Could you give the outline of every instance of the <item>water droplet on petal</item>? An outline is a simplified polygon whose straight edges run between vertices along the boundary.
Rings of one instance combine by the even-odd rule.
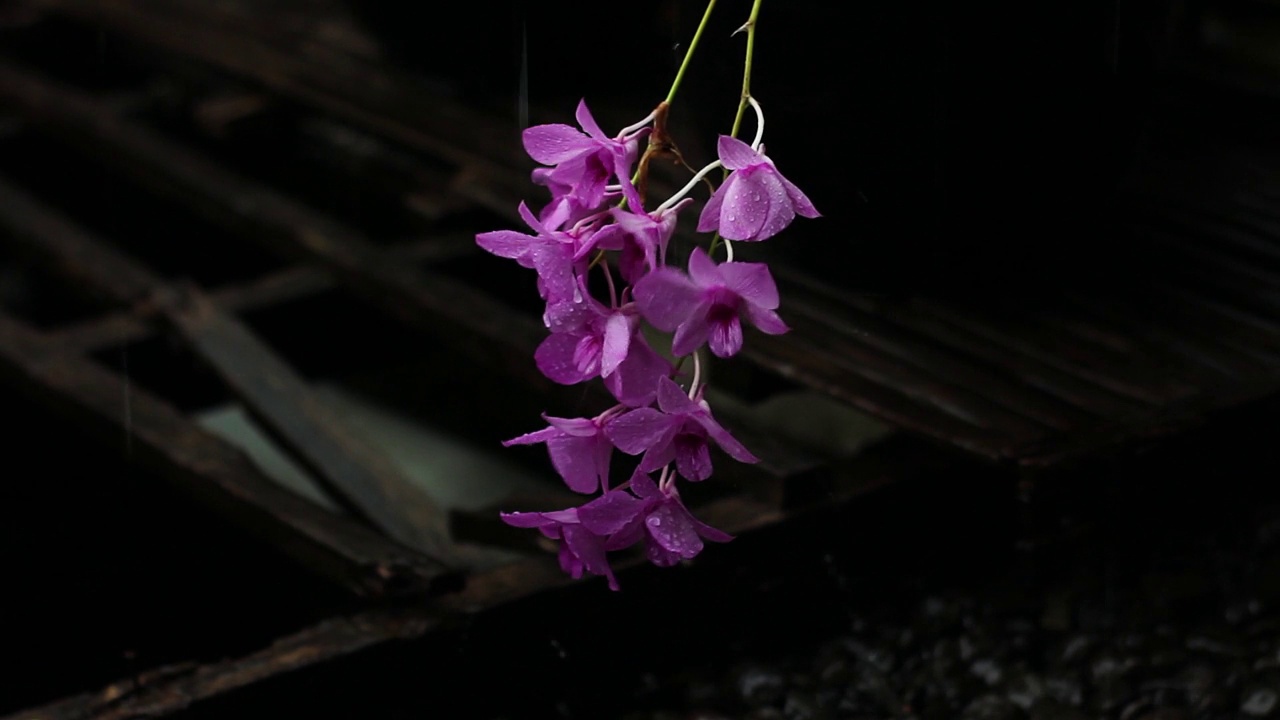
[[[657,527],[661,525],[661,518],[654,516],[652,516],[647,519],[648,524],[654,527]]]

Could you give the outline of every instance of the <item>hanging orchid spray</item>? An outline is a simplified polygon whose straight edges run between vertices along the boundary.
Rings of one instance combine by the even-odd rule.
[[[476,235],[480,248],[536,271],[548,335],[535,352],[536,365],[547,378],[567,386],[600,378],[617,404],[590,418],[543,417],[548,427],[507,441],[506,445],[545,443],[554,467],[572,492],[597,496],[580,506],[553,512],[514,512],[501,515],[509,525],[535,529],[559,543],[560,566],[576,579],[586,573],[605,576],[611,588],[619,588],[606,555],[641,543],[651,562],[666,567],[697,556],[706,541],[725,542],[732,537],[695,519],[680,499],[679,482],[702,482],[712,476],[711,445],[739,462],[754,463],[758,459],[717,422],[707,400],[701,355],[704,347],[717,357],[730,358],[742,349],[746,324],[771,335],[789,329],[778,314],[779,292],[766,264],[735,261],[733,242],[763,242],[785,229],[796,216],[819,217],[808,197],[781,174],[763,146],[764,113],[750,89],[751,65],[761,0],[754,1],[748,21],[739,29],[747,38],[742,94],[731,133],[718,138],[718,159],[701,168],[675,195],[646,211],[644,192],[650,160],[663,155],[682,160],[666,129],[667,114],[716,3],[710,0],[667,98],[647,117],[610,137],[600,128],[583,100],[576,109],[577,128],[562,123],[528,127],[521,136],[526,153],[541,166],[531,179],[551,192],[551,201],[536,214],[522,203],[518,211],[530,232],[499,230]],[[699,212],[697,232],[713,234],[706,250],[698,246],[684,259],[667,252],[680,213],[694,203],[692,195],[719,168],[726,174]],[[639,458],[630,479],[614,488],[608,485],[615,451]],[[678,359],[675,366],[650,346],[643,325],[671,334],[670,356]],[[748,106],[755,112],[755,136],[750,144],[736,138]],[[587,287],[591,272],[602,274],[607,297],[594,297]],[[712,259],[722,248],[724,261]]]

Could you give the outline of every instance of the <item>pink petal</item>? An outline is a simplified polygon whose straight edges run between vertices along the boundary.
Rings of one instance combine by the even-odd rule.
[[[587,571],[593,574],[607,576],[610,589],[618,590],[618,584],[608,563],[606,558],[603,538],[598,536],[579,525],[569,525],[564,527],[563,532],[564,542],[571,552],[581,560]]]
[[[600,373],[602,377],[609,377],[627,357],[633,334],[633,326],[630,318],[619,311],[609,316],[606,322],[601,360]]]
[[[579,508],[579,516],[584,527],[598,535],[610,535],[621,530],[643,510],[645,502],[624,491],[611,491]]]
[[[760,462],[757,458],[738,441],[708,413],[693,417],[707,432],[717,445],[729,455],[740,462],[749,463]]]
[[[672,463],[675,459],[675,446],[673,441],[680,424],[673,424],[668,431],[642,458],[637,470],[646,473],[657,471]]]
[[[724,206],[721,212],[720,235],[731,240],[754,240],[765,222],[768,208],[763,189],[757,178],[764,169],[750,169],[736,172],[741,176],[729,187],[724,200]]]
[[[707,340],[710,330],[708,318],[709,304],[704,302],[698,305],[691,314],[689,320],[679,326],[673,338],[672,353],[677,356],[682,356],[690,354],[695,351]]]
[[[725,318],[716,320],[709,323],[708,345],[715,356],[722,358],[731,357],[741,350],[743,343],[743,332],[739,318],[735,314]]]
[[[689,398],[683,389],[671,378],[664,378],[658,382],[657,397],[658,404],[662,411],[670,415],[688,415],[703,412],[701,406],[695,401]]]
[[[597,465],[594,458],[596,441],[592,438],[586,438],[561,435],[547,441],[548,450],[554,467],[571,490],[581,493],[593,493],[598,489],[600,484]]]
[[[525,150],[534,161],[546,165],[557,165],[592,147],[590,140],[580,131],[568,125],[562,124],[548,124],[529,127],[522,132],[522,139]]]
[[[690,278],[698,285],[705,288],[725,283],[716,264],[701,247],[695,247],[688,261],[688,270]]]
[[[562,418],[543,415],[544,420],[553,428],[566,435],[582,438],[596,437],[600,431],[594,420],[586,418]]]
[[[514,527],[525,528],[534,528],[555,523],[546,519],[542,513],[534,512],[517,512],[513,513],[500,513],[500,517],[505,523]]]
[[[718,141],[717,148],[719,157],[724,167],[730,170],[737,170],[765,162],[764,158],[746,143],[731,136],[721,135]]]
[[[575,350],[582,336],[578,334],[552,334],[542,342],[535,352],[535,363],[544,376],[559,384],[570,385],[576,384],[590,378],[591,375],[582,373],[574,358]]]
[[[505,447],[509,447],[515,445],[525,445],[545,442],[558,435],[560,431],[554,427],[550,427],[529,433],[507,440],[501,444]]]
[[[732,262],[719,265],[719,272],[724,281],[724,285],[752,304],[765,309],[776,309],[779,305],[779,294],[775,283],[765,263],[754,263]]]
[[[575,111],[575,118],[581,127],[595,140],[606,140],[608,139],[591,114],[584,99],[581,99]]]
[[[722,543],[732,541],[733,536],[710,526],[700,521],[690,514],[689,521],[691,523],[698,535],[705,539],[713,542]]]
[[[506,230],[481,233],[476,236],[476,242],[478,246],[496,256],[508,259],[524,260],[532,244],[537,239],[525,234]],[[529,265],[522,261],[521,266],[529,267]]]
[[[570,300],[548,304],[543,317],[545,326],[553,333],[585,332],[588,324],[593,316],[591,303],[585,302],[574,302]]]
[[[747,317],[753,325],[766,334],[775,335],[784,334],[790,329],[774,310],[765,309],[749,303],[746,308]]]
[[[685,435],[677,436],[675,443],[677,470],[681,476],[690,481],[698,482],[709,478],[712,473],[712,465],[708,446],[704,438]]]
[[[648,321],[659,329],[668,332],[674,330],[687,319],[698,297],[698,289],[688,277],[674,268],[659,268],[642,277],[634,287],[634,296],[641,312]]]
[[[688,559],[697,555],[703,549],[703,543],[694,528],[672,503],[664,503],[649,514],[645,521],[647,532],[660,547],[683,558]]]
[[[631,345],[625,360],[621,362],[615,372],[603,379],[606,387],[619,402],[630,407],[643,407],[653,402],[659,378],[668,376],[672,371],[671,364],[651,349],[641,336],[637,335],[632,338]]]
[[[760,188],[761,204],[766,207],[765,219],[760,229],[753,239],[760,241],[770,238],[783,230],[794,220],[795,214],[791,200],[787,195],[780,176],[773,167],[761,168],[756,175]]]
[[[547,302],[559,302],[573,300],[581,296],[573,271],[572,249],[568,245],[552,242],[544,242],[531,248],[528,257],[544,286]]]
[[[632,455],[636,455],[649,449],[661,440],[678,420],[651,408],[640,408],[625,413],[610,421],[605,426],[606,437],[622,452]]]
[[[645,474],[639,473],[634,473],[629,482],[631,490],[640,498],[650,500],[663,497],[657,485],[652,478]]]
[[[611,551],[627,548],[644,538],[643,514],[638,514],[618,530],[610,535],[606,541],[605,549]]]
[[[550,236],[550,232],[537,218],[528,207],[524,201],[521,201],[518,207],[518,212],[522,219],[540,236]]]
[[[722,208],[725,196],[735,179],[735,175],[730,175],[712,195],[703,208],[696,228],[696,232],[710,232],[719,230],[721,222]]]
[[[784,177],[779,174],[779,178],[793,206],[796,213],[807,218],[816,218],[821,216],[804,193],[796,186]]]
[[[662,548],[657,542],[651,538],[645,543],[646,558],[649,562],[658,567],[672,567],[685,559],[680,555]]]

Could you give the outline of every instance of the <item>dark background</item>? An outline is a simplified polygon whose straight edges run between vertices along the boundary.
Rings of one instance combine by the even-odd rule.
[[[1108,202],[1137,158],[1144,121],[1170,110],[1167,100],[1183,91],[1168,80],[1174,62],[1192,51],[1204,4],[1164,0],[1087,0],[1049,3],[920,1],[885,3],[768,2],[762,5],[752,88],[767,112],[766,146],[779,167],[809,194],[826,219],[820,224],[798,223],[770,248],[838,280],[886,292],[909,292],[937,286],[987,288],[989,276],[1034,271],[1106,245],[1097,227],[1106,217]],[[445,14],[392,2],[351,4],[379,32],[398,61],[438,78],[468,98],[516,115],[522,68],[527,70],[529,102],[567,121],[578,98],[585,96],[612,129],[642,117],[664,94],[703,12],[701,2],[636,3],[508,2],[456,4]],[[729,37],[750,13],[750,1],[721,1],[672,114],[678,140],[696,167],[712,158],[715,135],[730,128],[741,81],[745,36]]]

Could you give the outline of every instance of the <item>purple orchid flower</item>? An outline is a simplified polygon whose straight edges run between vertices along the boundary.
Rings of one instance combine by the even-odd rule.
[[[536,234],[532,236],[515,231],[501,230],[477,234],[476,241],[481,248],[499,257],[516,260],[521,266],[535,270],[538,276],[540,293],[550,302],[566,302],[582,297],[574,272],[575,259],[582,253],[581,247],[590,243],[590,228],[580,230],[578,234],[551,229],[538,220],[522,201],[518,213]]]
[[[556,197],[571,196],[579,207],[596,208],[603,201],[610,178],[617,178],[628,203],[637,208],[641,207],[639,196],[630,180],[630,168],[637,155],[639,138],[645,130],[628,137],[610,138],[605,135],[582,100],[577,107],[575,117],[584,132],[564,124],[549,124],[530,127],[522,133],[524,147],[531,158],[542,164],[554,166],[551,170],[535,173],[534,181],[547,185]]]
[[[545,376],[557,383],[572,385],[600,376],[609,390],[619,402],[632,407],[646,406],[654,401],[658,378],[668,376],[672,371],[672,366],[649,346],[640,331],[640,323],[634,302],[612,310],[584,293],[581,301],[549,305],[544,320],[552,332],[535,350],[535,363]]]
[[[605,538],[592,532],[582,525],[579,515],[580,507],[545,513],[529,512],[502,513],[501,517],[504,522],[515,527],[526,528],[537,528],[546,537],[560,541],[558,558],[561,568],[574,579],[581,578],[585,572],[606,577],[611,590],[618,591],[619,586],[606,557]]]
[[[638,213],[618,208],[611,209],[610,213],[616,222],[600,232],[609,232],[608,249],[621,250],[618,262],[619,272],[626,282],[634,284],[646,273],[665,264],[666,248],[675,230],[678,212],[691,203],[693,199],[685,199],[669,208],[660,209],[650,213]],[[606,241],[602,239],[599,243],[599,247],[606,247]]]
[[[553,168],[538,168],[533,171],[533,183],[549,188],[553,199],[539,211],[538,218],[548,228],[559,229],[578,222],[599,211],[602,204],[588,205],[572,194],[574,187],[567,183],[560,182],[552,175]],[[606,201],[621,194],[606,192],[601,201]]]
[[[718,154],[723,166],[732,171],[703,208],[697,227],[698,232],[718,231],[725,239],[747,241],[761,241],[773,236],[789,225],[797,214],[809,218],[819,217],[819,213],[802,191],[780,174],[772,160],[746,143],[729,136],[721,135],[718,142]]]
[[[660,268],[639,279],[634,288],[634,297],[642,315],[656,327],[665,331],[675,331],[672,352],[679,356],[687,355],[708,341],[712,353],[723,358],[737,354],[743,343],[741,320],[743,316],[763,332],[775,335],[785,333],[789,329],[775,311],[779,304],[779,295],[774,281],[765,264],[732,262],[716,265],[701,248],[695,248],[689,259],[687,276],[674,268]]]
[[[545,443],[553,465],[568,487],[575,492],[589,494],[608,487],[609,469],[613,446],[604,433],[605,424],[618,415],[622,407],[616,407],[593,418],[562,418],[543,416],[549,427],[505,441],[504,446]]]
[[[638,473],[628,483],[632,494],[619,490],[610,492],[581,508],[580,517],[584,527],[602,535],[608,535],[605,550],[623,549],[644,540],[648,559],[656,565],[666,567],[694,557],[704,548],[703,539],[715,542],[729,542],[733,537],[697,520],[684,505],[673,483],[661,488],[647,475]]]
[[[755,463],[759,460],[713,418],[705,401],[692,399],[668,376],[659,380],[656,395],[659,408],[639,408],[620,415],[605,426],[605,435],[622,452],[633,455],[645,452],[637,471],[645,473],[657,470],[674,461],[680,476],[692,481],[703,481],[713,473],[708,441],[712,440],[733,458],[745,463]]]

